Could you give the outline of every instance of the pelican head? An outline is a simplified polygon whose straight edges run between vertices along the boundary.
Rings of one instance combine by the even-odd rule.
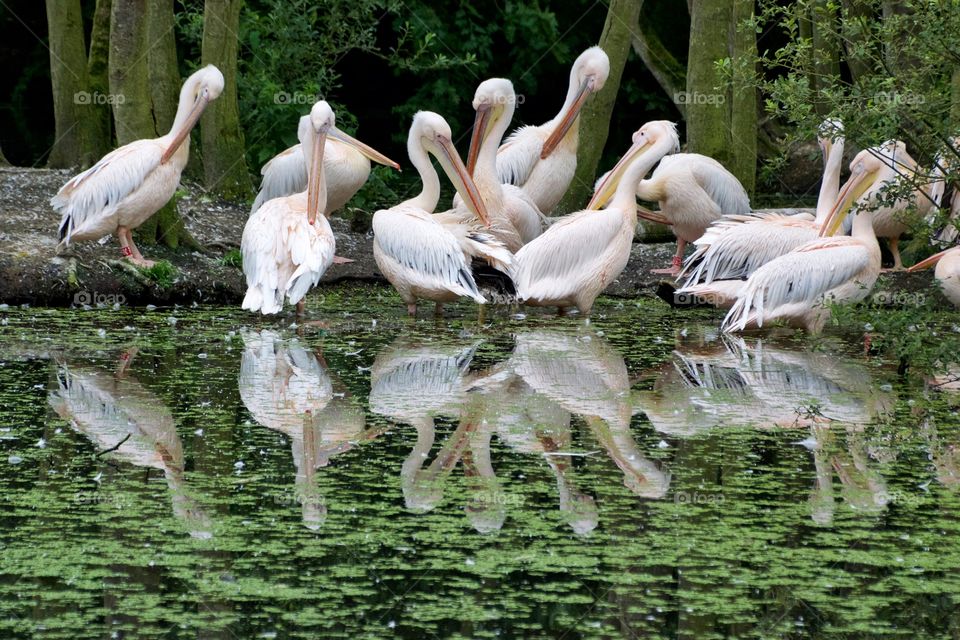
[[[322,100],[314,104],[309,115],[301,118],[298,130],[298,137],[301,143],[308,168],[307,195],[307,208],[308,220],[311,225],[315,222],[318,211],[323,211],[326,206],[326,183],[324,179],[323,164],[325,145],[328,133],[335,128],[335,115],[329,104]]]
[[[214,65],[208,65],[193,73],[184,83],[181,89],[177,113],[171,131],[167,136],[172,136],[171,142],[166,148],[161,157],[161,163],[165,163],[174,155],[197,122],[208,104],[221,95],[225,85],[225,80],[221,72]]]
[[[591,200],[586,209],[598,209],[602,207],[612,198],[629,167],[642,156],[649,156],[651,160],[650,167],[664,156],[679,151],[679,140],[675,123],[663,120],[647,122],[632,135],[632,146],[598,186]]]
[[[509,123],[515,109],[516,95],[511,81],[501,78],[493,78],[484,81],[479,85],[474,95],[473,104],[476,114],[467,161],[467,167],[469,174],[473,176],[477,159],[480,149],[488,138],[495,125],[505,120]]]
[[[449,125],[443,117],[436,113],[427,111],[420,111],[414,117],[408,140],[408,147],[411,157],[415,157],[420,149],[436,157],[444,171],[470,211],[487,226],[489,226],[489,218],[483,201],[476,186],[452,143],[452,133]]]
[[[821,123],[818,129],[818,143],[823,154],[824,161],[825,163],[836,140],[842,139],[843,133],[843,128],[842,121],[837,118],[830,118]]]
[[[585,50],[576,60],[571,70],[568,94],[559,121],[554,130],[544,143],[541,152],[541,159],[548,157],[556,148],[577,120],[587,98],[593,93],[600,91],[604,85],[609,74],[610,65],[608,56],[598,45]]]
[[[852,206],[868,191],[872,193],[896,175],[895,167],[903,161],[898,159],[898,155],[906,153],[904,143],[897,141],[889,141],[880,146],[863,150],[851,161],[850,167],[851,175],[841,189],[834,205],[824,221],[820,231],[820,236],[833,236],[842,224]],[[868,211],[857,210],[857,215],[870,215]]]

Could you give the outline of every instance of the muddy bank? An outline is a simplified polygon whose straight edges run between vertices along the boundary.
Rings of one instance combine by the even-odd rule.
[[[121,301],[127,304],[150,305],[206,303],[239,304],[246,289],[236,253],[248,213],[247,207],[208,198],[197,185],[183,184],[184,195],[177,203],[189,232],[205,247],[206,251],[174,250],[156,246],[140,246],[144,254],[151,259],[170,261],[175,272],[152,279],[122,263],[115,238],[103,244],[92,242],[74,244],[66,255],[56,255],[56,233],[59,217],[49,205],[49,200],[70,176],[70,172],[40,169],[4,168],[0,170],[0,303],[63,306]],[[372,257],[372,234],[351,231],[349,222],[336,216],[331,222],[337,238],[337,253],[355,262],[331,267],[321,280],[321,287],[352,281],[384,282]],[[650,269],[668,266],[675,248],[672,242],[634,243],[630,262],[621,277],[607,290],[609,295],[624,297],[653,294],[663,277],[650,274]],[[895,287],[924,288],[930,280],[929,274],[912,276],[895,274]]]

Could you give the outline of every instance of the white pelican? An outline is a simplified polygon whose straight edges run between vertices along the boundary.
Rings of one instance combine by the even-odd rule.
[[[575,306],[583,313],[589,313],[596,298],[622,271],[628,262],[637,218],[635,195],[636,185],[652,166],[677,145],[676,129],[670,123],[653,122],[645,124],[634,136],[634,144],[611,172],[601,189],[585,210],[563,217],[516,254],[514,274],[518,299],[526,304],[538,306],[557,306],[562,314],[566,307]],[[615,190],[613,200],[607,208],[598,211],[593,209],[599,195]]]
[[[523,126],[514,131],[500,148],[497,157],[497,169],[502,182],[519,186],[530,196],[543,214],[548,215],[567,191],[576,171],[579,130],[579,114],[588,96],[602,89],[609,73],[609,58],[600,47],[595,46],[586,50],[576,59],[571,70],[568,91],[563,106],[555,118],[540,126]]]
[[[112,374],[98,369],[60,363],[56,372],[57,388],[50,393],[48,401],[53,410],[75,430],[90,439],[101,452],[109,451],[112,458],[137,466],[161,471],[170,490],[173,513],[186,527],[192,537],[206,539],[213,537],[211,521],[192,496],[186,484],[184,451],[171,412],[161,399],[144,387],[128,372],[136,353],[136,348],[127,351],[117,372]]]
[[[514,185],[501,183],[497,170],[497,152],[504,134],[511,121],[515,110],[516,98],[512,83],[507,79],[493,78],[482,82],[476,90],[473,102],[476,115],[467,161],[467,168],[479,191],[491,220],[491,234],[501,240],[512,253],[542,233],[542,216],[536,204],[524,190]]]
[[[245,226],[241,243],[243,266],[248,288],[242,304],[243,309],[266,314],[278,313],[282,308],[284,297],[297,306],[298,315],[304,308],[303,298],[334,261],[335,239],[326,217],[320,213],[325,209],[326,195],[325,175],[322,169],[326,136],[335,123],[334,112],[324,100],[313,105],[309,119],[301,120],[298,136],[301,140],[310,168],[307,190],[298,194],[273,199],[251,215]]]
[[[886,239],[894,261],[893,270],[904,270],[899,251],[899,240],[901,235],[907,231],[910,218],[910,209],[915,208],[917,213],[922,216],[926,215],[934,204],[920,188],[913,190],[911,197],[899,199],[892,204],[883,204],[878,206],[878,202],[870,203],[874,206],[873,219],[873,228],[877,237]],[[919,179],[920,170],[918,164],[907,152],[904,143],[899,141],[889,141],[881,147],[883,156],[891,158],[892,171],[886,182],[893,183],[903,180],[912,180]]]
[[[371,170],[371,161],[400,170],[400,165],[374,149],[336,128],[331,126],[325,145],[323,157],[323,170],[327,186],[327,202],[323,213],[328,217],[347,203],[366,182]],[[259,192],[252,206],[251,213],[255,212],[265,203],[272,199],[302,192],[307,188],[308,164],[301,144],[297,144],[276,155],[261,168],[262,181]],[[306,114],[300,121],[310,117]]]
[[[652,212],[640,207],[638,211],[640,217],[663,224],[671,225],[677,240],[677,250],[670,268],[655,270],[651,272],[675,275],[679,273],[686,244],[700,238],[711,224],[723,215],[744,214],[750,211],[749,197],[737,178],[714,159],[700,154],[678,153],[679,145],[674,124],[665,120],[645,125],[656,124],[662,128],[671,130],[676,143],[672,151],[667,151],[650,178],[636,184],[636,196],[645,202],[659,202],[660,212]],[[593,201],[594,206],[600,207],[612,196],[614,187],[610,180],[611,173],[599,181]]]
[[[960,307],[960,247],[953,247],[933,255],[909,268],[908,271],[912,272],[924,269],[936,265],[934,274],[937,281],[946,298],[954,305]]]
[[[824,156],[824,170],[816,208],[816,218],[812,221],[804,215],[791,216],[773,213],[742,215],[726,215],[712,224],[700,238],[693,242],[698,248],[687,260],[680,277],[686,276],[686,282],[677,294],[687,294],[719,306],[729,306],[742,283],[741,279],[748,277],[760,266],[810,241],[817,239],[821,227],[837,198],[844,148],[841,122],[827,119],[821,126],[818,141]]]
[[[447,223],[432,215],[440,196],[439,177],[430,160],[428,153],[436,157],[471,213],[488,226],[489,219],[482,199],[453,145],[450,127],[442,117],[432,112],[419,112],[415,115],[408,137],[408,152],[412,163],[418,170],[423,186],[420,194],[389,209],[377,211],[373,216],[374,256],[379,269],[398,292],[406,304],[410,315],[415,316],[418,298],[436,302],[439,314],[442,303],[466,296],[481,304],[487,302],[477,288],[468,259],[474,257],[485,259],[501,270],[508,271],[513,258],[502,244],[489,234],[467,224]]]
[[[132,232],[169,201],[175,192],[189,154],[189,135],[208,103],[219,96],[224,86],[224,78],[216,67],[209,65],[192,74],[183,85],[175,118],[169,133],[159,138],[138,140],[125,145],[109,153],[93,166],[69,180],[50,201],[54,210],[62,213],[59,229],[59,249],[67,246],[73,241],[94,240],[115,232],[120,243],[122,257],[139,266],[152,267],[153,262],[144,258],[132,240]]]
[[[855,214],[851,236],[823,238],[809,242],[759,268],[751,275],[737,294],[737,299],[724,320],[722,327],[725,331],[741,331],[747,328],[760,327],[766,322],[781,320],[791,325],[803,327],[812,332],[820,332],[829,315],[827,301],[852,302],[861,300],[869,294],[880,272],[880,251],[873,225],[873,213],[859,206]],[[877,148],[861,151],[851,163],[851,173],[824,225],[824,233],[830,237],[840,227],[847,212],[858,198],[868,201],[884,188],[886,183],[897,176],[892,156]]]

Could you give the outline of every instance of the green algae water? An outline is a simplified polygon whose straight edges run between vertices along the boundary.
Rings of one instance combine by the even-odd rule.
[[[834,335],[813,339],[796,333],[735,338],[718,335],[716,312],[676,312],[654,301],[601,301],[591,321],[491,308],[481,323],[471,305],[452,306],[447,318],[409,321],[391,290],[364,288],[313,296],[306,319],[252,317],[231,308],[0,309],[0,638],[535,638],[956,638],[960,632],[960,422],[948,384],[865,353],[858,338]]]

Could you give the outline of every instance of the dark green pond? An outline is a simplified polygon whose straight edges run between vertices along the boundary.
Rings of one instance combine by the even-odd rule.
[[[952,396],[918,375],[865,354],[858,338],[835,334],[815,339],[794,333],[734,340],[717,336],[715,312],[676,312],[655,301],[602,301],[591,321],[492,308],[481,325],[472,306],[453,306],[444,320],[407,321],[398,298],[384,288],[313,294],[307,322],[295,327],[291,316],[263,320],[230,308],[0,309],[0,638],[310,638],[325,637],[780,638],[957,638],[960,633],[960,423]]]

